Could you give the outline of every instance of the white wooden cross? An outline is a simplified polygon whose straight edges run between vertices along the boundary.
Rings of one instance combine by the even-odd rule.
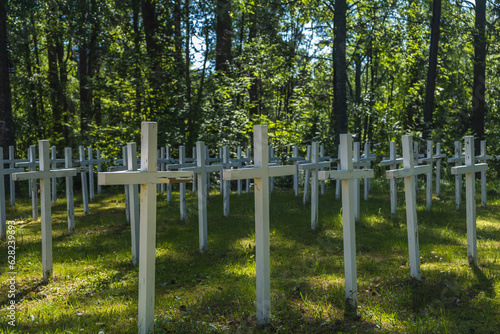
[[[336,188],[335,197],[337,200],[340,199],[341,193],[341,187],[342,181],[340,180],[336,180]],[[338,148],[337,162],[336,160],[337,166],[337,170],[341,170],[340,160],[341,156],[341,148],[339,143]]]
[[[353,164],[353,138],[351,134],[340,134],[340,169],[333,171],[323,171],[319,172],[319,179],[322,180],[332,179],[341,180],[342,184],[342,209],[343,231],[344,258],[345,278],[345,295],[346,299],[356,310],[358,297],[357,280],[356,252],[355,229],[354,185],[353,180],[363,178],[374,177],[374,171],[366,169],[355,170]]]
[[[433,157],[435,158],[436,164],[436,196],[440,197],[441,171],[441,160],[446,158],[446,154],[442,154],[441,151],[441,143],[436,143],[436,153]]]
[[[415,166],[415,161],[412,148],[413,144],[412,135],[406,135],[402,137],[403,163],[403,169],[390,170],[386,171],[386,177],[390,179],[404,177],[405,187],[406,214],[407,218],[407,228],[409,255],[410,273],[412,277],[420,281],[421,279],[419,251],[418,234],[418,228],[416,207],[415,176],[422,174],[428,173],[432,170],[430,165]]]
[[[361,161],[360,154],[360,142],[353,142],[353,168],[358,168],[369,169],[370,165],[371,165],[370,161]],[[360,220],[360,191],[359,178],[355,178],[353,181],[354,193],[354,219],[357,224]],[[365,183],[366,185],[368,177],[364,177]]]
[[[182,182],[179,187],[179,193],[180,215],[180,220],[185,221],[187,217],[186,196],[186,183]],[[192,167],[196,164],[186,162],[185,151],[185,146],[179,146],[179,164],[170,164],[167,166],[167,170],[171,171],[171,170],[184,168],[187,167]]]
[[[465,166],[451,167],[451,173],[455,175],[465,174],[466,188],[466,203],[467,225],[467,250],[469,263],[477,267],[477,253],[476,230],[476,211],[475,188],[475,173],[478,172],[486,171],[488,166],[486,163],[475,164],[474,147],[474,136],[466,136],[464,141],[465,143]]]
[[[32,202],[32,218],[34,221],[38,220],[38,193],[36,180],[29,179],[30,195]],[[29,172],[35,171],[38,166],[38,162],[36,160],[36,147],[33,145],[31,145],[28,150],[28,156],[29,162],[20,162],[15,164],[16,167],[27,167]]]
[[[143,122],[141,129],[141,171],[130,171],[98,173],[98,183],[102,185],[140,184],[140,203],[139,262],[138,333],[150,333],[154,332],[155,276],[156,218],[157,196],[156,187],[157,183],[182,182],[191,182],[193,172],[181,171],[157,171],[157,122]]]
[[[128,188],[128,200],[129,214],[131,229],[131,243],[132,261],[134,265],[137,265],[139,260],[139,255],[140,225],[140,214],[139,203],[138,184],[129,184],[124,186]],[[137,155],[137,147],[135,142],[130,142],[132,143],[127,143],[127,170],[131,172],[138,170]]]
[[[269,145],[269,163],[272,165],[277,165],[281,164],[281,162],[280,158],[275,156],[275,148],[271,145]],[[274,192],[274,179],[272,176],[270,179],[270,191],[271,193]]]
[[[80,168],[82,192],[83,208],[84,215],[88,215],[89,213],[89,207],[88,188],[87,183],[88,185],[86,171],[88,170],[86,166],[88,165],[87,161],[85,159],[85,153],[84,146],[79,146],[79,154]]]
[[[454,149],[454,155],[453,157],[448,159],[447,161],[453,163],[455,163],[455,166],[460,166],[465,160],[465,155],[462,154],[462,145],[460,141],[455,141]],[[455,174],[455,184],[456,206],[456,210],[460,209],[462,189],[462,175]]]
[[[246,165],[250,165],[252,163],[251,152],[251,148],[249,147],[247,147],[246,154],[246,159],[249,161],[246,164]],[[250,179],[246,179],[246,184],[245,182],[246,189],[246,193],[249,193],[250,191],[250,184],[251,180]]]
[[[199,246],[200,252],[206,251],[208,247],[207,226],[207,190],[209,179],[209,173],[213,172],[222,171],[222,165],[215,165],[207,166],[206,161],[206,148],[203,141],[198,141],[196,144],[196,150],[197,156],[196,160],[197,166],[193,167],[183,168],[182,171],[190,171],[197,174],[197,180],[198,184],[197,188],[198,194],[198,207],[199,229]]]
[[[26,180],[33,180],[40,179],[41,216],[42,240],[42,255],[43,281],[46,283],[51,276],[53,268],[52,249],[52,235],[51,212],[50,183],[50,178],[55,177],[76,176],[76,169],[68,169],[50,170],[49,145],[49,140],[39,140],[39,171],[16,173],[12,174],[12,176],[15,181]]]
[[[320,147],[319,161],[322,162],[327,162],[330,164],[327,166],[331,167],[331,160],[330,156],[325,156],[324,144],[323,146],[323,143]],[[320,180],[321,188],[321,195],[324,195],[325,191],[325,182],[323,179],[321,182]],[[324,169],[325,168],[320,168],[320,171],[323,171]]]
[[[101,169],[101,164],[109,162],[109,160],[105,159],[101,159],[100,154],[100,150],[96,150],[97,154],[95,160],[93,157],[93,152],[92,147],[88,147],[88,160],[85,162],[88,164],[89,182],[89,194],[90,202],[93,202],[95,197],[94,186],[94,164],[96,167],[98,173]],[[99,184],[97,188],[98,190],[98,195],[100,192],[100,188]]]
[[[69,175],[66,175],[66,186],[67,208],[67,219],[68,231],[71,235],[74,231],[75,226],[74,207],[74,202],[73,181],[73,177]],[[72,149],[69,147],[65,147],[65,169],[72,169]]]
[[[482,171],[481,172],[481,207],[485,208],[487,205],[487,197],[486,176],[486,170]],[[482,140],[480,143],[480,155],[476,157],[476,161],[482,162],[486,162],[485,163],[493,158],[491,155],[487,155],[486,152],[486,141]]]
[[[419,159],[418,161],[427,163],[431,168],[430,172],[426,174],[426,210],[431,212],[432,202],[433,185],[432,178],[433,164],[436,159],[433,155],[433,144],[432,140],[427,140],[427,147],[426,154],[427,154],[426,158]]]
[[[296,168],[296,172],[293,176],[293,184],[295,196],[299,196],[299,164],[302,162],[306,161],[306,158],[300,157],[298,151],[298,146],[293,146],[293,153],[292,158],[288,159],[293,162],[293,164]]]
[[[225,179],[222,174],[222,181],[221,179],[222,184],[223,206],[223,213],[225,217],[228,217],[230,213],[230,181]],[[231,161],[230,156],[229,148],[226,144],[222,149],[222,160],[221,165],[223,170],[228,169],[235,167],[240,168],[242,163],[235,161]]]
[[[310,183],[311,181],[311,229],[315,230],[318,225],[318,210],[319,206],[318,199],[318,172],[323,168],[331,166],[330,162],[320,162],[319,153],[319,146],[318,142],[312,142],[311,151],[311,162],[309,163],[300,164],[299,168],[303,170],[309,170],[311,174]]]
[[[396,152],[396,145],[395,141],[390,141],[390,154],[389,158],[381,161],[380,166],[390,166],[389,168],[394,170],[398,165],[403,163],[403,159],[397,157]],[[390,192],[391,212],[391,216],[393,219],[397,218],[397,178],[390,178]]]
[[[254,168],[224,170],[223,174],[225,179],[230,180],[245,179],[250,178],[254,179],[255,213],[255,223],[256,229],[255,233],[256,245],[256,279],[257,301],[257,324],[267,324],[270,320],[270,266],[269,209],[270,198],[269,183],[269,177],[275,177],[295,174],[295,166],[269,166],[268,140],[267,125],[254,125]]]
[[[20,168],[12,168],[4,169],[3,150],[0,146],[0,239],[4,240],[6,237],[6,222],[5,199],[5,194],[4,175],[8,175],[14,173],[24,171]],[[12,186],[11,189],[15,189]]]
[[[367,168],[371,168],[371,162],[375,161],[376,159],[376,155],[372,153],[370,153],[370,146],[369,141],[366,141],[364,145],[364,152],[362,158],[361,156],[361,161],[368,162]],[[371,189],[371,179],[367,178],[369,179],[364,179],[364,201],[368,200],[369,192]]]
[[[308,201],[309,196],[310,178],[310,170],[306,168],[304,175],[304,187],[303,200],[303,204],[306,205]],[[311,145],[307,145],[306,154],[306,161],[301,163],[310,163],[311,161]],[[299,168],[300,170],[300,165]]]
[[[15,168],[15,164],[19,162],[27,162],[30,160],[26,159],[15,159],[15,155],[14,146],[9,146],[9,160],[4,160],[4,163],[9,163],[9,167],[10,169],[14,169]],[[15,206],[15,183],[11,176],[10,178],[10,204],[11,206]]]

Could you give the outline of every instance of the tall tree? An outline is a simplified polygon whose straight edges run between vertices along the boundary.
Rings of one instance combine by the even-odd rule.
[[[231,14],[231,0],[217,0],[216,13],[217,20],[216,31],[216,57],[215,70],[225,72],[228,70],[228,66],[232,59],[232,52],[231,54],[233,32]]]
[[[433,0],[433,11],[431,23],[431,37],[429,57],[429,63],[427,75],[427,80],[424,110],[424,118],[423,139],[427,139],[430,137],[430,133],[433,127],[433,117],[435,96],[435,92],[437,72],[438,48],[439,44],[441,11],[441,0]]]
[[[7,35],[7,16],[6,12],[7,6],[7,0],[0,0],[0,147],[6,147],[10,145],[14,145],[14,136],[12,112],[11,97],[11,91],[9,73],[9,65],[10,65],[8,52]],[[6,153],[8,150],[4,150]]]
[[[346,13],[347,7],[346,0],[335,0],[334,27],[335,31],[334,48],[334,98],[336,130],[336,139],[340,133],[341,134],[347,133],[348,120],[347,115],[347,76],[346,53]]]
[[[475,7],[475,24],[474,47],[474,72],[472,98],[471,125],[471,129],[477,142],[484,139],[485,115],[485,101],[486,51],[486,0],[476,0]],[[477,143],[476,148],[476,153],[479,152],[480,147]]]

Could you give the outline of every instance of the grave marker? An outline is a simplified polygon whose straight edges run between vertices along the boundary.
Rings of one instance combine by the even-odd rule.
[[[307,161],[307,159],[299,156],[298,150],[298,146],[293,146],[293,153],[292,158],[288,159],[293,162],[293,164],[296,168],[296,172],[293,176],[293,184],[295,196],[299,196],[299,163]]]
[[[430,172],[426,174],[426,209],[427,211],[431,211],[432,203],[432,184],[433,184],[432,180],[433,162],[437,160],[436,159],[433,155],[433,143],[431,140],[427,140],[427,151],[426,149],[427,157],[425,158],[420,159],[417,161],[427,163],[431,168]]]
[[[30,178],[29,183],[30,192],[29,193],[32,200],[32,220],[38,220],[38,192],[36,180],[31,180]],[[29,162],[20,162],[15,164],[16,167],[27,167],[29,172],[35,171],[38,166],[38,162],[36,160],[36,147],[33,145],[31,145],[28,150],[28,156]]]
[[[445,158],[446,158],[446,154],[441,154],[441,143],[436,143],[436,155],[432,156],[435,158],[436,164],[436,194],[439,198],[440,194],[441,172],[441,160]]]
[[[330,162],[320,162],[318,142],[312,142],[311,151],[311,162],[299,165],[299,168],[303,170],[309,170],[312,175],[310,179],[311,185],[311,229],[315,230],[318,224],[318,209],[319,205],[318,196],[318,173],[321,169],[326,167],[330,167]]]
[[[303,204],[306,205],[308,201],[309,196],[310,176],[310,170],[306,169],[304,175],[305,173],[304,180],[304,187],[303,200]],[[301,163],[310,163],[311,161],[311,145],[307,145],[306,156],[306,161]],[[300,170],[300,165],[299,168]]]
[[[370,153],[370,146],[369,141],[366,141],[364,145],[364,152],[362,158],[361,156],[361,161],[368,162],[367,168],[371,168],[371,162],[375,161],[376,159],[376,155],[372,153]],[[364,179],[364,200],[366,201],[368,200],[369,192],[371,189],[371,179],[367,178],[369,179]]]
[[[84,146],[79,146],[79,159],[81,168],[80,169],[82,188],[83,211],[84,215],[89,215],[89,205],[87,179],[86,169],[85,166],[87,166],[87,162],[85,159],[85,153]]]
[[[460,166],[465,160],[465,155],[462,154],[462,145],[460,141],[455,141],[455,148],[454,153],[455,153],[453,157],[448,159],[449,164],[450,163],[455,163],[455,166]],[[456,206],[456,210],[460,210],[462,187],[462,176],[456,173],[455,178],[455,187],[456,203],[455,201]]]
[[[185,155],[185,146],[179,146],[179,164],[169,164],[167,167],[168,171],[181,169],[187,167],[191,167],[195,166],[195,163],[187,163]],[[186,220],[187,216],[186,199],[186,183],[182,182],[179,187],[179,193],[180,215],[180,220]]]
[[[386,171],[386,178],[396,178],[403,177],[405,184],[405,198],[406,204],[407,226],[408,243],[409,255],[410,273],[412,277],[418,280],[421,280],[420,266],[417,217],[416,208],[415,176],[422,174],[429,173],[431,170],[431,166],[427,165],[419,166],[415,166],[415,159],[412,148],[413,144],[412,135],[406,135],[402,137],[403,163],[404,168],[400,169]]]
[[[76,176],[76,169],[70,169],[50,170],[49,147],[49,140],[39,140],[39,171],[16,173],[12,174],[12,176],[15,181],[26,180],[33,180],[40,179],[41,216],[42,242],[42,255],[43,281],[47,282],[52,275],[53,266],[52,251],[51,201],[50,196],[50,178],[55,177]]]
[[[190,182],[192,178],[192,172],[174,171],[157,171],[157,122],[143,122],[141,129],[141,171],[133,171],[98,173],[98,183],[102,185],[140,184],[140,202],[139,265],[138,333],[150,333],[154,332],[155,272],[156,221],[157,194],[156,189],[157,183],[182,182]]]
[[[466,188],[466,203],[467,225],[467,250],[469,263],[472,265],[477,266],[477,252],[476,229],[476,211],[475,188],[475,173],[478,172],[486,171],[488,166],[486,163],[475,164],[474,147],[474,136],[465,136],[465,166],[451,167],[451,173],[455,175],[465,174]]]
[[[295,171],[295,166],[269,166],[269,155],[267,126],[263,125],[254,125],[254,167],[241,169],[223,170],[224,178],[228,180],[247,179],[254,179],[255,212],[256,272],[257,308],[257,324],[268,324],[270,320],[270,257],[269,214],[270,193],[269,188],[269,177],[275,177],[289,175],[293,175]]]
[[[9,163],[9,167],[10,169],[14,169],[15,168],[15,164],[19,162],[26,162],[30,160],[26,159],[15,159],[15,155],[14,146],[9,146],[9,160],[3,162],[5,163]],[[12,178],[12,176],[10,176],[10,204],[11,206],[15,206],[15,182]]]
[[[197,167],[182,168],[183,171],[190,171],[197,175],[197,180],[198,184],[197,188],[198,194],[198,207],[199,229],[199,247],[201,253],[207,250],[207,239],[208,241],[207,232],[207,203],[208,195],[207,190],[209,179],[209,173],[213,172],[222,171],[222,165],[215,165],[207,166],[206,160],[206,153],[207,151],[203,141],[198,141],[196,144],[196,149],[197,155],[196,159]]]
[[[74,209],[74,203],[73,180],[73,176],[67,175],[65,180],[66,186],[67,208],[67,219],[68,231],[71,235],[74,231],[75,226]],[[65,147],[65,169],[72,169],[72,149],[69,147]]]
[[[344,257],[345,279],[345,295],[346,299],[354,309],[356,309],[358,297],[357,280],[356,252],[355,229],[355,217],[354,196],[355,196],[353,179],[366,178],[374,176],[374,171],[365,169],[355,170],[353,162],[353,138],[351,134],[340,134],[340,159],[339,164],[340,168],[336,171],[323,171],[319,172],[319,180],[335,179],[342,181],[342,210],[343,232]]]
[[[403,163],[403,159],[397,157],[396,152],[396,145],[395,141],[390,141],[390,154],[389,159],[385,159],[381,161],[380,166],[390,166],[390,169],[396,169],[398,165]],[[390,190],[391,212],[391,216],[393,219],[397,218],[397,178],[390,178]]]
[[[13,174],[11,173],[21,172],[24,170],[20,168],[12,168],[4,169],[3,150],[0,146],[0,239],[3,240],[6,238],[6,223],[5,200],[5,193],[4,176]],[[15,189],[12,186],[11,189]]]
[[[486,176],[486,170],[482,171],[481,172],[481,207],[485,208],[487,205],[487,197]],[[494,158],[490,155],[486,155],[486,141],[482,140],[480,143],[480,155],[476,156],[476,160],[480,162],[485,162],[485,163],[489,160],[493,159]]]
[[[128,187],[129,201],[129,210],[131,230],[131,243],[132,261],[134,265],[137,265],[139,260],[139,252],[140,244],[139,246],[140,234],[140,214],[139,203],[138,184],[129,184],[124,187]],[[127,143],[127,170],[131,172],[138,170],[137,155],[137,147],[135,142],[130,142],[132,143]]]

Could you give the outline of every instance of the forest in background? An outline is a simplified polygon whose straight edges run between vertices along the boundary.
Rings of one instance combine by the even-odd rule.
[[[468,134],[487,140],[490,154],[500,154],[500,0],[453,1],[429,0],[335,0],[46,0],[0,0],[0,146],[15,145],[20,156],[40,139],[48,139],[61,150],[64,146],[91,145],[102,150],[104,156],[121,157],[121,146],[130,141],[140,142],[140,121],[157,121],[159,125],[159,145],[185,145],[189,150],[201,139],[214,150],[221,145],[249,145],[253,124],[267,124],[278,154],[284,155],[291,145],[306,145],[315,140],[325,143],[329,155],[336,151],[338,133],[354,133],[357,140],[373,142],[375,151],[386,154],[389,140],[399,140],[402,133],[440,141],[448,154],[453,148],[453,142]]]

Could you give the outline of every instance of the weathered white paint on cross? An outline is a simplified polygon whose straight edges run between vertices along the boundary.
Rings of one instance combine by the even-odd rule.
[[[403,168],[399,169],[386,171],[386,178],[397,178],[404,177],[405,185],[405,193],[408,243],[409,255],[410,273],[412,277],[420,281],[421,279],[418,234],[418,228],[416,207],[415,176],[428,173],[432,170],[430,165],[415,166],[415,161],[412,148],[413,144],[412,135],[406,135],[402,137],[403,163]]]
[[[318,210],[319,206],[318,193],[318,172],[323,168],[331,166],[330,162],[320,162],[319,151],[319,146],[318,142],[312,142],[311,151],[311,162],[309,163],[300,164],[299,168],[303,170],[308,170],[311,172],[311,176],[310,180],[311,184],[311,229],[315,230],[318,225]]]
[[[267,324],[270,320],[270,254],[269,219],[269,205],[270,201],[269,188],[269,177],[275,177],[289,175],[293,175],[295,171],[295,166],[269,166],[268,139],[267,126],[263,125],[254,125],[254,167],[241,169],[224,170],[224,178],[228,180],[246,179],[249,178],[254,179],[255,213],[255,223],[256,229],[255,233],[256,245],[256,279],[257,301],[257,324]]]
[[[477,266],[477,251],[476,228],[476,210],[475,187],[475,173],[478,172],[486,171],[489,166],[485,163],[475,164],[474,147],[474,136],[466,136],[464,141],[465,143],[465,166],[451,167],[451,173],[456,175],[465,174],[466,188],[466,203],[467,225],[467,250],[469,263],[472,265]]]
[[[6,222],[5,199],[5,193],[4,176],[13,174],[11,173],[21,172],[24,170],[20,168],[12,168],[4,169],[3,150],[0,146],[0,239],[5,239],[6,235]],[[12,186],[11,189],[15,189]]]
[[[225,217],[228,217],[230,213],[230,181],[224,178],[223,174],[221,174],[222,178],[221,182],[222,182],[223,207],[223,213]],[[241,162],[235,162],[231,161],[230,156],[229,148],[227,145],[222,148],[222,160],[221,165],[223,170],[228,169],[234,167],[241,168]]]
[[[342,181],[340,180],[336,180],[336,191],[335,196],[337,200],[340,199],[341,193],[341,187]],[[341,170],[341,166],[340,162],[341,156],[341,149],[340,144],[338,145],[338,149],[337,162],[336,160],[337,166],[337,170]]]
[[[358,294],[357,283],[356,249],[355,232],[354,180],[362,178],[374,177],[374,171],[366,169],[355,170],[353,163],[353,138],[351,134],[340,134],[340,156],[339,169],[335,171],[323,171],[319,172],[319,180],[335,179],[342,181],[342,210],[343,232],[344,256],[345,280],[345,295],[346,299],[354,309],[357,307]]]
[[[156,187],[157,183],[182,182],[191,182],[193,172],[179,171],[157,171],[157,122],[143,122],[141,129],[141,171],[133,171],[98,173],[98,183],[102,185],[141,184],[140,199],[139,266],[139,280],[138,333],[150,333],[154,332],[155,270],[156,223],[157,196]]]
[[[454,146],[454,155],[453,157],[446,160],[450,163],[455,163],[455,166],[460,166],[465,160],[465,155],[463,155],[462,150],[462,145],[460,141],[455,141]],[[460,208],[462,193],[462,175],[455,175],[455,184],[456,206],[456,210],[459,210]]]
[[[389,158],[381,161],[380,166],[390,166],[389,168],[395,170],[399,164],[403,164],[403,159],[397,157],[396,152],[396,145],[395,141],[390,141],[390,154]],[[391,212],[391,216],[393,219],[397,218],[397,178],[390,178],[390,192]]]
[[[486,175],[486,171],[484,170],[485,171],[481,171],[481,207],[485,208],[487,205],[487,196]],[[480,143],[480,155],[476,157],[476,161],[482,162],[486,162],[494,158],[490,155],[486,155],[486,141],[482,140]]]
[[[52,235],[51,212],[50,185],[50,178],[55,177],[76,176],[76,169],[68,169],[50,170],[49,145],[49,140],[39,140],[39,171],[17,173],[13,173],[12,176],[15,181],[26,180],[33,180],[40,179],[41,216],[42,242],[42,255],[43,281],[46,283],[51,276],[53,268],[52,249]]]
[[[323,143],[321,146],[320,144],[320,150],[319,161],[322,162],[327,162],[330,164],[327,166],[331,167],[331,160],[330,156],[325,156],[325,151]],[[324,195],[325,191],[325,182],[323,179],[321,182],[320,180],[321,188],[321,195]],[[325,168],[320,168],[320,171],[323,171],[324,169]]]
[[[197,175],[197,180],[198,184],[197,188],[198,194],[198,207],[199,229],[199,248],[200,252],[206,251],[208,247],[207,226],[207,203],[208,195],[206,190],[209,182],[209,173],[214,172],[219,172],[223,169],[221,165],[206,165],[206,148],[203,141],[198,141],[196,144],[196,149],[197,155],[196,159],[197,167],[182,168],[183,171],[190,171]]]

